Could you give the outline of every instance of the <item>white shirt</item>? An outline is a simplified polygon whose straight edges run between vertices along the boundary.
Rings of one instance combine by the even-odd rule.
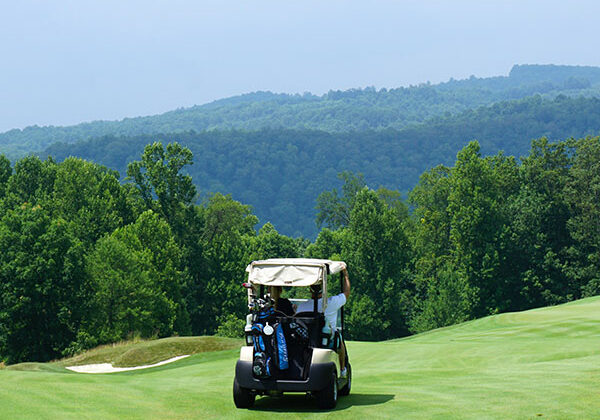
[[[337,323],[337,317],[338,311],[346,302],[346,297],[344,293],[337,294],[339,295],[329,297],[328,300],[326,310],[324,314],[326,321],[329,325],[332,330],[336,329]],[[296,313],[305,312],[312,312],[314,309],[314,299],[309,299],[308,301],[299,303],[297,308]],[[322,307],[322,298],[318,298],[318,312],[323,312]]]

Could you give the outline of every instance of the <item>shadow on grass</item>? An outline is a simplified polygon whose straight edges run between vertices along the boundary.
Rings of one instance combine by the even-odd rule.
[[[257,397],[255,404],[250,410],[255,411],[290,412],[323,412],[324,410],[318,409],[316,399],[305,394],[287,394],[281,397]],[[337,407],[333,411],[337,411],[347,409],[353,406],[372,406],[386,403],[394,398],[394,394],[352,394],[338,399]]]

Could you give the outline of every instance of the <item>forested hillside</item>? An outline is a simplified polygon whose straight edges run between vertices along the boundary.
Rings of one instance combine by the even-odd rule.
[[[197,131],[166,125],[157,134],[139,134],[135,123],[129,135],[106,135],[77,142],[51,130],[17,147],[46,144],[37,140],[45,138],[54,143],[39,154],[11,161],[0,155],[0,362],[47,360],[129,337],[240,333],[246,298],[239,285],[248,261],[272,257],[308,257],[342,259],[349,263],[353,292],[347,304],[347,339],[384,340],[491,314],[554,304],[600,293],[600,235],[598,231],[600,178],[600,100],[594,96],[599,69],[549,66],[518,66],[508,78],[472,79],[391,91],[366,90],[329,93],[323,97],[292,97],[264,93],[229,99],[206,106],[207,110],[255,109],[260,116],[261,104],[341,103],[353,111],[361,100],[379,118],[386,114],[372,104],[409,93],[420,99],[406,102],[420,114],[400,129],[388,123],[367,125],[365,130],[308,129],[294,126]],[[440,96],[460,101],[459,90],[463,88],[510,100],[462,110],[437,109]],[[326,113],[342,125],[363,118],[364,114]],[[519,89],[541,90],[546,85],[546,93],[517,99]],[[291,121],[311,121],[310,114],[295,112]],[[585,92],[589,97],[554,93]],[[469,95],[469,107],[477,102]]]
[[[179,144],[148,144],[141,155],[126,167],[130,181],[122,185],[116,173],[86,160],[71,158],[59,163],[30,156],[11,164],[4,156],[0,157],[0,362],[44,361],[129,337],[162,337],[174,335],[242,334],[247,294],[241,286],[247,262],[268,257],[307,257],[341,259],[347,262],[353,290],[346,305],[346,339],[384,340],[491,314],[556,304],[600,293],[600,199],[600,137],[554,142],[536,140],[520,164],[516,158],[499,153],[484,158],[476,141],[461,148],[452,166],[439,166],[422,173],[406,204],[395,190],[368,188],[360,176],[343,172],[343,187],[319,194],[317,219],[325,226],[313,243],[279,234],[270,223],[255,231],[258,220],[247,206],[219,193],[197,206],[193,201],[196,192],[191,178],[181,172],[193,163],[193,152]]]
[[[531,139],[543,136],[553,140],[571,137],[580,137],[600,134],[600,99],[559,96],[551,100],[536,96],[522,100],[506,102],[433,119],[424,124],[400,130],[372,130],[361,132],[333,133],[311,130],[283,130],[267,129],[254,132],[236,131],[187,132],[183,133],[121,137],[108,136],[74,144],[55,144],[40,154],[44,158],[49,155],[60,161],[69,156],[77,156],[117,169],[124,178],[127,164],[141,154],[145,145],[154,141],[170,142],[176,140],[190,149],[195,157],[195,164],[188,169],[200,193],[215,192],[232,194],[233,198],[251,206],[262,223],[270,221],[285,235],[314,237],[318,231],[315,222],[315,200],[319,193],[340,185],[337,174],[344,171],[362,172],[368,185],[375,188],[381,186],[405,192],[414,186],[422,172],[439,164],[451,164],[459,150],[471,140],[478,140],[484,154],[494,154],[499,150],[518,157],[527,154]]]
[[[16,158],[31,152],[38,152],[56,142],[72,143],[94,137],[109,135],[123,136],[194,131],[235,129],[244,130],[258,130],[266,128],[281,128],[301,130],[310,129],[331,132],[378,130],[390,128],[399,129],[423,122],[433,117],[459,113],[466,110],[501,101],[519,99],[538,94],[551,98],[561,94],[574,97],[583,96],[600,96],[600,68],[571,66],[534,66],[523,65],[514,67],[508,77],[472,78],[433,85],[428,83],[415,86],[377,90],[372,88],[331,91],[321,96],[309,94],[299,95],[277,94],[266,92],[258,92],[216,101],[209,104],[180,109],[154,116],[129,118],[119,121],[97,121],[66,127],[30,127],[0,134],[0,153]]]

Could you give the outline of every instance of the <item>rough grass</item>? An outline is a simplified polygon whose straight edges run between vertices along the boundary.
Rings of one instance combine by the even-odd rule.
[[[349,419],[356,418],[492,419],[535,418],[567,419],[600,418],[600,298],[591,298],[556,307],[493,316],[403,339],[377,343],[349,342],[348,346],[354,374],[353,389],[350,396],[341,398],[335,411],[325,412],[317,411],[315,401],[300,394],[286,395],[282,398],[260,397],[252,410],[237,410],[233,405],[231,393],[235,362],[239,353],[237,349],[200,353],[174,363],[151,369],[120,373],[95,375],[71,373],[55,363],[36,367],[36,371],[17,371],[6,369],[0,371],[0,418],[103,418],[181,418],[241,418],[262,419],[278,415],[287,419],[320,417]]]
[[[153,364],[177,356],[233,349],[237,349],[243,344],[243,340],[214,336],[203,336],[199,337],[173,337],[155,340],[145,340],[137,339],[101,346],[72,357],[49,363],[23,363],[7,366],[1,365],[0,369],[27,371],[56,371],[63,367],[102,363],[111,363],[115,367],[129,367]]]
[[[62,366],[73,366],[100,363],[111,363],[116,367],[128,367],[152,364],[177,356],[239,348],[243,343],[241,339],[236,339],[213,336],[203,336],[201,337],[174,337],[155,340],[132,340],[99,347],[76,356],[58,361],[55,365]]]

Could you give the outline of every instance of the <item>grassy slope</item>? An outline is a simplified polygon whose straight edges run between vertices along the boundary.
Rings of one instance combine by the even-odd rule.
[[[259,397],[254,410],[236,410],[232,403],[231,386],[237,349],[198,354],[169,365],[148,370],[104,375],[90,375],[70,373],[55,364],[46,367],[52,371],[27,372],[7,370],[0,371],[0,418],[263,418],[280,411],[286,419],[299,417],[394,418],[597,418],[600,414],[600,333],[600,297],[551,308],[494,316],[404,339],[378,343],[348,343],[355,376],[352,395],[340,400],[337,411],[327,413],[317,412],[313,401],[307,401],[303,395],[287,395],[281,399]]]
[[[61,366],[69,366],[111,362],[116,367],[126,367],[153,364],[177,356],[239,348],[244,340],[211,336],[206,337],[174,337],[148,341],[131,341],[117,344],[102,346],[77,356],[59,361],[55,364]]]

